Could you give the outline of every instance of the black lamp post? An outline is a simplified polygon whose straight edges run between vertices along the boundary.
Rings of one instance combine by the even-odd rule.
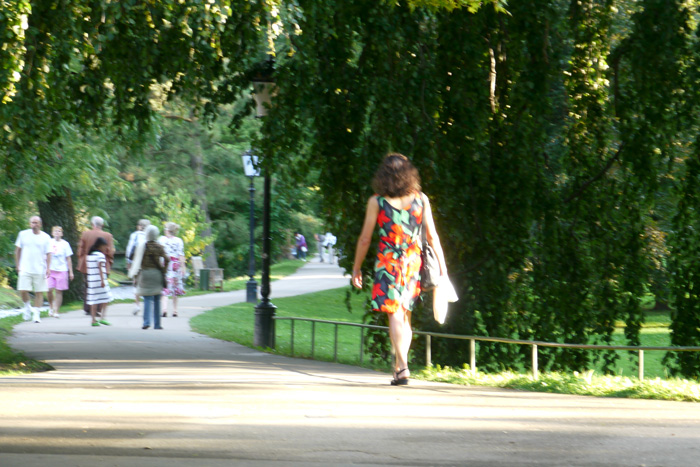
[[[250,228],[249,259],[249,279],[246,284],[246,301],[249,303],[257,303],[257,283],[254,278],[255,272],[254,237],[255,222],[254,203],[254,195],[255,191],[254,182],[254,178],[260,175],[260,171],[257,167],[258,159],[249,149],[242,154],[242,159],[245,173],[250,179],[250,185],[249,189],[250,197],[250,218],[249,222]]]
[[[264,174],[263,227],[263,239],[261,289],[261,300],[255,309],[254,338],[254,346],[275,348],[275,336],[274,317],[276,308],[270,301],[270,265],[271,249],[270,226],[270,180],[269,169],[265,169]],[[267,115],[267,111],[271,103],[271,98],[274,91],[273,66],[273,60],[266,61],[252,80],[253,84],[253,94],[256,104],[256,116],[261,119]]]

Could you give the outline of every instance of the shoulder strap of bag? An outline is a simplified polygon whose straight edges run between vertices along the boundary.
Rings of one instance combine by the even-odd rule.
[[[423,192],[420,192],[420,195],[423,206],[423,211],[421,227],[422,246],[423,250],[428,243],[427,240],[426,226],[425,219],[426,219],[425,214],[426,200],[425,196]]]

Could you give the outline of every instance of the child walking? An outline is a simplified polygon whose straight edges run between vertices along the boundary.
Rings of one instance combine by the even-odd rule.
[[[106,258],[105,254],[109,252],[109,247],[105,238],[99,237],[90,249],[86,259],[87,265],[87,283],[86,304],[90,306],[90,311],[92,319],[92,326],[107,325],[107,327],[112,324],[106,320],[107,303],[114,301],[108,284],[106,270]],[[97,304],[105,304],[101,311],[101,316],[99,322],[96,318]]]
[[[50,243],[51,260],[50,271],[48,282],[49,316],[59,318],[59,312],[63,298],[63,292],[69,289],[69,281],[74,279],[71,257],[73,252],[69,243],[62,239],[63,235],[63,228],[55,225],[52,229],[52,234],[53,238]]]

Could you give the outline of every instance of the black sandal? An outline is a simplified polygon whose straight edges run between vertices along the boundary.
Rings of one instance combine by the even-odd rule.
[[[404,378],[399,378],[399,375],[406,371],[408,371],[408,368],[404,368],[395,373],[394,378],[391,382],[391,385],[395,386],[402,385],[408,385],[409,383],[409,379],[408,377]]]

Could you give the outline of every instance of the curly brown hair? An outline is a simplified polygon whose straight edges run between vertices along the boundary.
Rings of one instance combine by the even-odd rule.
[[[421,188],[420,183],[420,178],[417,170],[406,156],[398,153],[389,153],[383,160],[375,174],[372,183],[372,187],[376,194],[381,196],[393,198],[400,197],[416,192],[420,192]]]

